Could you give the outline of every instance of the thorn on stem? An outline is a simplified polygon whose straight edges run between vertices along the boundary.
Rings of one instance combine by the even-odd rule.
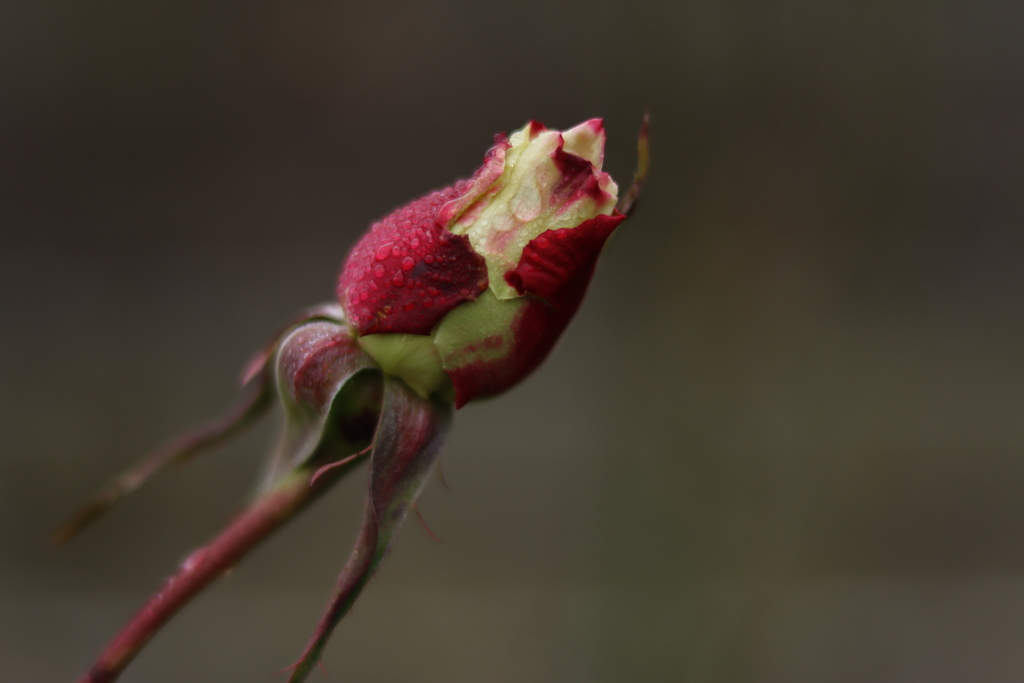
[[[412,507],[421,525],[428,535],[435,541],[439,543],[444,542],[429,528],[416,503],[414,503]]]
[[[273,676],[274,675],[278,675],[289,672],[297,668],[301,661],[299,660],[290,665],[287,666],[275,671],[271,672]]]
[[[440,458],[438,458],[436,466],[436,471],[440,482],[444,489],[449,490],[451,489],[451,487],[446,480],[443,471]]]
[[[272,672],[272,675],[278,675],[289,672],[297,668],[302,663],[301,659],[292,664],[281,669]],[[332,678],[322,661],[322,659],[317,661],[317,665],[323,673],[328,679]]]
[[[350,463],[356,459],[370,452],[373,448],[372,444],[365,449],[335,462],[326,464],[318,469],[310,479],[310,487],[316,482],[318,478],[327,472]]]

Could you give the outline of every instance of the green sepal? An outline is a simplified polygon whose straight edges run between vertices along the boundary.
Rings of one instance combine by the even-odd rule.
[[[387,554],[395,534],[423,487],[435,463],[451,423],[452,405],[447,401],[423,398],[400,379],[385,375],[383,405],[372,448],[368,497],[359,534],[352,552],[340,575],[331,600],[301,658],[294,666],[289,683],[301,683],[316,665],[335,626],[347,612]]]

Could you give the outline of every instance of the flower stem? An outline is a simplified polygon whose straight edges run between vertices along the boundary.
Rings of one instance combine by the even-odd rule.
[[[372,575],[375,561],[380,559],[375,553],[378,536],[377,523],[368,504],[359,535],[352,553],[342,570],[327,608],[316,628],[314,635],[307,645],[300,658],[292,667],[288,683],[302,683],[320,661],[324,648],[333,629],[351,607]]]
[[[214,580],[236,565],[247,552],[314,500],[349,470],[351,466],[325,472],[313,482],[314,467],[303,467],[293,472],[239,515],[208,545],[196,551],[185,560],[177,573],[166,581],[163,587],[157,591],[104,650],[91,670],[80,679],[80,683],[109,683],[115,680],[153,635],[185,604]]]

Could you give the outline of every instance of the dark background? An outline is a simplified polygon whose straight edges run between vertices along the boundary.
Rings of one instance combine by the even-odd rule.
[[[71,682],[169,571],[241,505],[275,436],[272,423],[188,468],[159,478],[67,548],[49,550],[45,534],[109,476],[170,435],[213,415],[233,399],[241,365],[295,310],[332,297],[338,265],[363,228],[398,204],[474,171],[494,134],[535,118],[560,128],[603,115],[610,135],[606,167],[625,187],[635,164],[635,134],[644,109],[652,113],[652,175],[640,210],[611,243],[580,315],[544,367],[509,395],[461,410],[442,460],[451,491],[431,482],[420,507],[442,543],[435,543],[410,519],[385,565],[333,639],[324,662],[336,681],[768,682],[1019,681],[1024,677],[1024,230],[1024,4],[1017,2],[649,2],[238,3],[179,2],[4,3],[0,9],[0,660],[6,681]],[[353,540],[365,485],[362,472],[256,552],[175,619],[130,667],[123,681],[265,681],[299,655]]]

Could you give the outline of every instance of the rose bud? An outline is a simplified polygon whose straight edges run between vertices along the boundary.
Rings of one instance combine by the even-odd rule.
[[[579,306],[605,241],[626,216],[616,209],[617,185],[602,169],[606,134],[601,119],[592,119],[561,133],[534,121],[507,138],[500,134],[475,176],[412,202],[374,224],[350,252],[340,277],[338,295],[360,344],[388,374],[402,378],[422,396],[433,394],[455,401],[457,407],[507,390],[528,375],[543,361]],[[645,166],[646,127],[641,136],[641,167]]]
[[[367,494],[360,533],[317,627],[291,672],[289,683],[302,683],[319,660],[332,632],[386,556],[396,533],[436,462],[451,421],[452,407],[502,392],[526,377],[544,359],[580,304],[604,243],[634,206],[647,171],[647,119],[639,138],[639,166],[633,185],[617,206],[617,187],[602,167],[605,139],[601,120],[593,119],[562,133],[533,122],[507,139],[500,135],[474,177],[410,203],[373,225],[348,256],[337,288],[341,301],[305,310],[253,359],[243,377],[251,393],[224,416],[167,444],[109,483],[54,535],[59,543],[69,539],[158,472],[187,461],[245,429],[278,403],[284,416],[284,432],[255,498],[207,545],[189,554],[185,561],[104,649],[81,683],[112,683],[160,627],[194,596],[240,561],[248,552],[363,461],[370,460]]]

